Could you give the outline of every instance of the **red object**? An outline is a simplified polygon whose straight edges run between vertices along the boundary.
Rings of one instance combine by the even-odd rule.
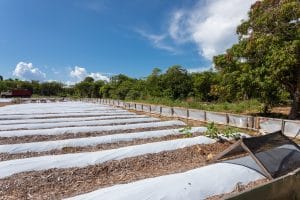
[[[31,97],[32,93],[32,91],[25,89],[16,89],[12,90],[8,92],[3,92],[1,93],[1,97],[22,97],[27,98]]]

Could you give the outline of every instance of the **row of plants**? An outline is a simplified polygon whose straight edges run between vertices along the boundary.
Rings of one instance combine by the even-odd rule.
[[[229,126],[225,126],[224,128],[220,128],[213,122],[209,122],[206,127],[207,129],[205,133],[205,136],[213,139],[221,140],[221,141],[225,140],[229,140],[234,139],[236,140],[241,138],[240,130],[237,128],[236,128]],[[186,137],[192,137],[193,135],[193,133],[191,131],[192,127],[191,126],[187,126],[183,128],[179,131]]]

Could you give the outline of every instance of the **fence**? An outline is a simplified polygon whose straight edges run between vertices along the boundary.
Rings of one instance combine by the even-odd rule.
[[[250,116],[246,115],[242,115],[227,113],[206,111],[204,110],[190,109],[179,107],[171,107],[159,105],[146,104],[130,102],[126,102],[118,100],[104,99],[83,99],[84,101],[95,102],[103,104],[107,104],[133,110],[146,112],[156,114],[167,117],[175,117],[206,122],[213,122],[219,124],[228,125],[243,128],[256,130],[260,130],[266,133],[276,132],[274,131],[282,130],[287,136],[300,138],[300,121],[296,120],[286,120],[273,118],[259,117]]]

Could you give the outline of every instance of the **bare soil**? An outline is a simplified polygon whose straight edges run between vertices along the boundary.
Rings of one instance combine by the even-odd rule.
[[[114,149],[133,145],[145,144],[148,143],[164,141],[177,139],[184,138],[187,136],[183,134],[179,134],[181,135],[172,135],[156,138],[139,139],[131,141],[124,141],[115,143],[111,143],[101,144],[95,146],[75,147],[65,147],[61,149],[48,151],[40,152],[30,152],[13,154],[5,153],[0,153],[0,161],[10,160],[15,159],[19,159],[33,157],[48,155],[55,155],[71,153],[88,152],[92,152],[102,150]],[[204,134],[202,133],[193,133],[193,137],[195,137]]]
[[[272,112],[275,113],[280,113],[284,115],[288,115],[290,113],[291,107],[289,106],[283,106],[281,107],[276,107],[272,108]]]
[[[122,133],[129,133],[147,131],[152,131],[166,129],[170,129],[181,128],[185,126],[165,126],[167,127],[163,127],[143,128],[127,130],[117,130],[111,131],[93,132],[89,132],[75,133],[77,134],[72,133],[68,133],[59,135],[35,135],[31,136],[11,137],[0,137],[0,145],[3,144],[14,144],[23,143],[34,142],[43,141],[58,140],[75,138],[79,138],[95,136],[99,136],[115,134]]]
[[[0,102],[0,107],[3,107],[8,105],[12,105],[12,103],[10,102]]]
[[[211,153],[216,154],[222,151],[228,147],[231,143],[216,143],[207,145],[197,145],[172,151],[168,151],[155,154],[149,154],[121,160],[117,161],[110,161],[102,164],[90,166],[82,168],[53,169],[42,171],[36,171],[21,173],[14,175],[4,179],[0,179],[0,196],[7,200],[14,199],[60,199],[64,197],[68,197],[92,191],[100,188],[107,187],[112,185],[126,183],[143,179],[164,175],[182,172],[196,168],[205,165],[207,158]]]

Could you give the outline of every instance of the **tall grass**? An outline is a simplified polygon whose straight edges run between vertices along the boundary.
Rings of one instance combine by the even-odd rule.
[[[192,108],[196,109],[212,111],[221,112],[225,112],[243,114],[247,114],[260,113],[262,104],[256,100],[255,99],[242,101],[235,102],[231,103],[227,102],[208,102],[188,101],[172,100],[164,98],[148,98],[150,99],[142,100],[134,100],[134,102],[147,103],[152,104],[156,104],[174,107],[181,107]]]

